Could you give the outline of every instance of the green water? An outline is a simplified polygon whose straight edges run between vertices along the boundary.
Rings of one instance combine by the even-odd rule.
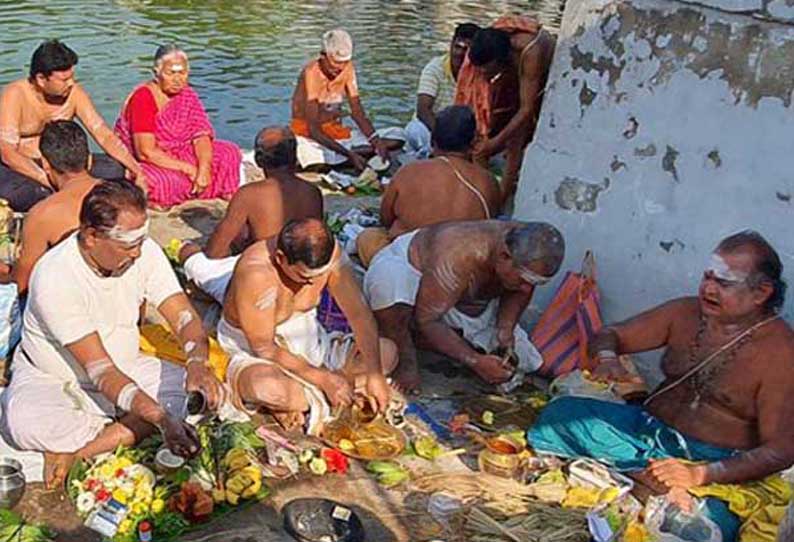
[[[160,0],[136,1],[17,0],[0,2],[0,84],[26,76],[32,51],[45,38],[60,38],[80,55],[77,75],[108,123],[113,122],[124,99],[134,86],[149,77],[152,54],[159,44],[170,41],[180,44],[191,57],[191,82],[202,98],[219,136],[250,148],[254,133],[264,125],[289,122],[289,100],[301,66],[318,52],[321,32],[337,26],[345,28],[353,35],[357,70],[364,104],[377,125],[404,124],[411,116],[419,71],[430,58],[444,50],[456,23],[469,21],[484,25],[503,13],[535,13],[547,28],[558,29],[563,0],[484,0],[474,1],[382,0],[336,1],[176,1]]]

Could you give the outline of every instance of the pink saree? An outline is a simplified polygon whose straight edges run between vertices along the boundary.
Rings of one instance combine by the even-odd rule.
[[[191,195],[192,180],[182,172],[157,166],[146,162],[141,163],[147,181],[149,203],[168,208],[193,198],[208,199],[221,197],[228,198],[236,191],[240,184],[240,166],[242,158],[240,149],[233,143],[214,139],[214,132],[200,99],[190,86],[172,98],[156,115],[155,136],[157,145],[174,158],[197,165],[197,159],[193,145],[194,139],[206,135],[212,139],[211,184],[198,195]],[[130,151],[134,153],[132,133],[130,127],[129,96],[115,125],[115,132]]]

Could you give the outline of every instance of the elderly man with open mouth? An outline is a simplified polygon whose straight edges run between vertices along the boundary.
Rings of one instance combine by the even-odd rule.
[[[662,491],[667,491],[685,507],[692,506],[687,493],[712,483],[730,484],[760,480],[794,463],[794,402],[790,401],[794,390],[794,333],[778,312],[784,301],[785,285],[781,277],[783,266],[775,250],[760,234],[747,230],[721,240],[703,273],[698,295],[672,300],[624,322],[604,328],[594,340],[593,351],[600,363],[596,374],[609,380],[629,378],[616,361],[617,355],[665,348],[661,366],[665,379],[642,406],[624,405],[582,398],[563,397],[549,404],[527,436],[534,449],[567,457],[589,456],[626,471],[636,471],[642,479]],[[709,497],[705,502],[706,513],[721,526],[724,541],[734,541],[739,522],[723,502]]]

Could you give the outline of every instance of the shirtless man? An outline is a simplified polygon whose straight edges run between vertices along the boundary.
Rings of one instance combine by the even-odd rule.
[[[593,343],[593,351],[601,363],[597,375],[618,380],[627,376],[616,360],[617,355],[666,348],[661,365],[666,379],[645,403],[645,408],[572,398],[558,399],[545,410],[528,435],[534,449],[568,456],[591,456],[628,470],[646,469],[643,476],[655,481],[677,498],[688,490],[711,483],[731,484],[761,479],[794,463],[794,365],[794,332],[778,314],[784,300],[785,284],[782,279],[782,264],[775,250],[757,232],[745,231],[722,240],[706,265],[697,296],[674,299],[624,322],[603,328]],[[725,540],[735,540],[736,517],[721,523]],[[588,436],[597,432],[603,437],[603,447],[593,449]],[[587,420],[588,427],[580,432],[579,420]],[[603,432],[596,425],[606,426]]]
[[[188,277],[221,304],[238,256],[230,256],[234,244],[244,249],[250,243],[277,236],[284,224],[291,220],[323,217],[323,201],[321,192],[317,187],[295,176],[296,162],[296,140],[291,131],[283,127],[266,127],[256,136],[254,148],[256,164],[263,169],[265,180],[246,184],[236,192],[227,209],[226,214],[211,236],[204,254],[196,244],[184,243],[179,256]]]
[[[208,366],[208,338],[197,315],[182,290],[161,249],[147,235],[146,199],[141,189],[124,180],[98,183],[85,197],[80,210],[80,230],[41,257],[32,274],[20,345],[14,356],[11,383],[2,396],[2,431],[18,448],[45,452],[45,480],[50,487],[63,480],[74,458],[89,458],[122,445],[130,446],[157,427],[163,433],[166,445],[181,456],[194,455],[200,447],[192,429],[184,423],[186,391],[198,390],[206,396],[212,409],[220,402],[221,388]],[[176,335],[189,360],[186,369],[139,353],[139,306],[145,300],[156,306]]]
[[[515,192],[524,149],[533,136],[538,117],[555,46],[555,38],[541,28],[533,19],[512,16],[500,19],[490,28],[481,30],[475,35],[468,53],[468,61],[487,83],[484,87],[488,90],[487,109],[478,108],[471,94],[466,93],[467,85],[471,85],[471,78],[459,75],[456,102],[471,105],[477,114],[478,127],[481,137],[475,148],[474,158],[485,165],[495,155],[504,151],[506,160],[503,173],[502,190],[505,201]]]
[[[420,380],[413,332],[418,332],[430,348],[471,368],[486,382],[497,384],[510,380],[511,387],[520,381],[525,373],[537,369],[543,360],[517,323],[532,297],[535,287],[547,283],[558,270],[564,257],[564,241],[558,229],[545,223],[491,221],[453,222],[431,226],[400,236],[376,256],[365,276],[364,290],[383,334],[397,344],[400,360],[394,377],[399,389],[411,392],[419,388]],[[500,349],[513,350],[519,364],[515,373],[506,361],[507,355],[494,355]]]
[[[370,398],[376,411],[385,411],[390,399],[390,389],[384,376],[392,370],[396,362],[396,349],[389,340],[379,339],[376,322],[357,284],[342,250],[324,223],[316,218],[288,222],[276,238],[258,242],[246,249],[237,265],[225,299],[223,316],[218,325],[218,342],[232,357],[227,374],[234,401],[239,407],[255,409],[264,407],[284,418],[302,419],[302,413],[309,411],[308,433],[315,435],[328,412],[328,402],[333,407],[352,404],[355,391],[360,391]],[[345,314],[353,331],[352,335],[327,334],[316,320],[315,313],[322,291],[326,286]]]
[[[13,268],[12,278],[17,285],[19,295],[23,296],[27,294],[28,281],[34,265],[44,253],[78,228],[80,208],[85,195],[100,182],[89,174],[90,156],[86,134],[74,121],[59,120],[48,123],[42,132],[39,143],[42,159],[42,165],[56,193],[33,206],[24,219],[22,230],[22,248],[18,259]]]
[[[39,137],[49,121],[78,119],[110,157],[101,154],[95,157],[92,175],[103,178],[124,178],[124,167],[139,185],[143,183],[140,166],[106,124],[96,110],[88,94],[75,79],[75,67],[79,59],[75,52],[56,40],[43,42],[32,55],[29,77],[9,83],[0,94],[0,198],[7,199],[15,211],[26,211],[51,192],[48,176],[40,164]],[[121,162],[122,168],[111,159]]]
[[[318,58],[308,63],[301,72],[292,99],[292,129],[298,135],[309,138],[327,149],[347,159],[356,170],[361,171],[366,167],[365,155],[375,152],[386,160],[389,151],[401,148],[403,141],[380,138],[367,115],[360,99],[355,69],[352,61],[353,45],[350,35],[343,29],[335,29],[324,33],[322,50]],[[345,97],[349,103],[351,116],[363,137],[358,137],[342,124],[342,107]],[[301,163],[304,168],[311,164]]]
[[[386,189],[381,201],[381,222],[388,230],[381,228],[371,228],[364,231],[357,238],[358,255],[366,267],[376,253],[401,234],[422,227],[447,221],[489,219],[498,217],[501,201],[501,196],[498,183],[486,169],[472,162],[470,152],[476,129],[476,121],[470,108],[466,106],[451,106],[439,112],[433,133],[433,158],[409,163],[399,169]]]

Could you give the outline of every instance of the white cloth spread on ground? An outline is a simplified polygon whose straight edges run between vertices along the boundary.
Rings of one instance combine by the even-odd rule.
[[[364,293],[373,311],[384,309],[399,303],[414,306],[422,275],[409,261],[409,248],[414,236],[421,230],[417,230],[399,236],[374,257],[364,277]],[[482,313],[478,316],[469,316],[454,308],[444,314],[443,321],[450,327],[461,331],[468,342],[488,352],[494,351],[498,345],[496,334],[499,300],[494,299],[489,301]],[[517,325],[514,331],[515,344],[514,350],[519,362],[519,369],[524,372],[536,371],[542,363],[542,356],[530,341],[526,331]]]
[[[14,357],[11,383],[3,395],[2,429],[9,440],[22,449],[74,452],[96,438],[105,426],[112,422],[117,413],[116,407],[96,389],[83,369],[65,347],[97,332],[113,363],[172,415],[185,416],[184,369],[140,354],[138,323],[141,305],[145,300],[156,306],[182,290],[161,248],[150,238],[143,242],[140,256],[121,277],[99,277],[90,268],[80,253],[75,233],[42,257],[35,267],[31,277],[28,302],[24,313],[22,339]]]
[[[316,309],[305,312],[298,313],[275,327],[276,341],[279,346],[302,358],[313,367],[323,367],[331,371],[339,371],[343,369],[354,346],[353,335],[336,332],[329,333],[317,322]],[[221,318],[217,330],[218,343],[231,357],[227,372],[226,380],[233,393],[237,396],[234,400],[238,407],[243,407],[239,394],[238,380],[242,372],[250,366],[259,364],[277,367],[288,376],[299,382],[304,387],[304,394],[310,407],[307,433],[314,436],[319,432],[321,425],[330,415],[330,409],[323,393],[320,389],[280,366],[276,362],[256,357],[252,351],[243,331]]]
[[[202,290],[216,300],[219,304],[223,304],[225,293],[231,280],[235,265],[239,259],[239,255],[216,259],[208,258],[204,252],[199,252],[189,257],[185,262],[183,268],[188,279],[192,281]]]
[[[306,168],[314,165],[325,164],[333,166],[347,162],[348,158],[331,150],[312,139],[301,136],[296,136],[297,144],[297,157],[301,168]],[[359,147],[366,147],[371,145],[367,138],[355,125],[351,130],[351,138],[335,141],[347,149],[353,149]],[[398,127],[391,127],[376,130],[377,135],[382,139],[405,141],[406,137],[404,130]]]

